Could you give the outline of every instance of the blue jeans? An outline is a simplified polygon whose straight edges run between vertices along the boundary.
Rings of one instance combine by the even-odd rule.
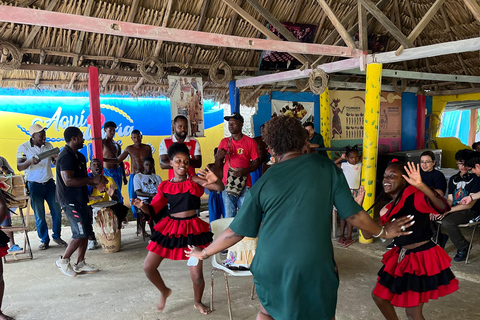
[[[45,207],[44,202],[46,201],[49,207],[52,218],[52,239],[59,239],[61,234],[61,210],[60,205],[55,201],[56,187],[53,179],[52,179],[44,183],[28,182],[28,188],[30,193],[31,205],[35,215],[36,223],[37,233],[42,243],[49,244],[50,240],[48,233],[48,228],[45,217]]]
[[[137,198],[137,195],[134,189],[134,180],[135,174],[131,173],[129,176],[129,180],[128,187],[129,196],[130,200],[133,199]],[[135,206],[131,205],[131,209],[133,214],[133,217],[136,218],[138,209]]]
[[[225,211],[225,213],[224,217],[226,218],[231,217],[235,217],[237,212],[241,207],[244,201],[245,197],[248,193],[250,189],[250,187],[245,187],[241,194],[237,197],[230,195],[227,194],[225,190],[223,191],[222,192],[222,197],[224,205]]]

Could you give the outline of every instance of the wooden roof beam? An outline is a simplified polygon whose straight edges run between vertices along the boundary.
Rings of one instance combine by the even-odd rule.
[[[382,77],[391,78],[411,79],[420,80],[442,81],[453,82],[478,83],[480,83],[480,76],[473,76],[459,75],[445,74],[433,73],[419,72],[398,70],[384,69],[382,71]],[[347,74],[362,75],[366,75],[366,72],[358,69],[342,71],[339,73]]]
[[[269,39],[276,41],[281,41],[286,44],[290,44],[296,46],[301,44],[297,42],[283,41],[266,27],[239,6],[232,0],[221,0],[239,14],[242,17],[253,26],[262,33]],[[304,64],[307,64],[308,60],[299,53],[303,52],[297,52],[289,50],[271,50],[274,51],[280,51],[289,53],[299,61]],[[268,41],[267,39],[262,41]]]
[[[368,34],[367,27],[368,29],[367,18],[367,13],[366,9],[362,6],[359,0],[356,1],[358,1],[357,5],[358,15],[358,22],[359,44],[359,49],[365,52],[369,51],[368,50]]]
[[[339,20],[333,11],[326,2],[325,0],[317,0],[317,1],[324,11],[327,16],[341,37],[348,47],[352,48],[356,48],[355,44],[352,38],[348,33],[344,26],[343,25]]]
[[[127,22],[133,22],[137,13],[140,0],[133,0],[130,9],[129,14],[127,18]],[[124,36],[120,45],[120,46],[117,51],[117,57],[123,57],[126,49],[126,47],[129,37],[125,36]],[[108,82],[111,78],[113,76],[107,75],[104,79],[102,83],[101,88],[105,88]],[[111,69],[115,69],[118,65],[118,60],[114,60],[112,64]]]
[[[78,37],[74,52],[78,55],[81,51],[86,33],[87,32],[81,31]],[[95,0],[88,0],[84,13],[84,16],[90,16],[94,1]],[[76,79],[78,73],[74,73],[71,79],[69,84],[68,89],[71,89]],[[81,59],[79,62],[79,58],[74,58],[73,61],[73,65],[76,66],[80,66],[81,64]]]
[[[42,26],[40,25],[35,25],[31,31],[29,33],[26,40],[25,41],[22,45],[22,48],[29,47],[40,30]],[[58,0],[51,0],[46,9],[47,11],[51,11],[54,9],[58,2]],[[39,10],[32,9],[28,9],[26,10],[32,10],[37,11]]]
[[[425,15],[421,20],[415,27],[408,36],[408,40],[412,42],[417,38],[434,16],[442,6],[445,1],[446,0],[436,0],[435,2],[430,8]],[[398,48],[395,54],[399,55],[402,53],[405,48],[403,45]],[[415,22],[413,19],[412,23],[415,24]]]
[[[463,0],[466,6],[471,12],[476,20],[479,22],[480,22],[480,5],[475,1],[477,0]]]
[[[364,7],[386,28],[388,32],[398,40],[404,47],[409,48],[414,47],[413,43],[405,36],[381,10],[376,7],[374,3],[369,0],[359,0]]]
[[[233,10],[233,12],[230,23],[227,30],[226,34],[229,35],[233,34],[233,30],[237,22],[239,16],[237,12]],[[227,49],[225,46],[220,53],[218,57],[218,60],[224,60],[224,59]],[[244,1],[245,0],[240,0],[238,4],[240,6],[242,6]],[[268,8],[267,9],[268,11],[270,4],[271,6],[271,0],[268,0],[267,3]]]
[[[167,27],[168,21],[170,17],[173,0],[168,0],[162,23],[162,27]],[[160,53],[161,48],[163,43],[163,40],[158,40],[154,52],[153,57],[158,58]],[[142,76],[137,83],[134,88],[133,91],[137,91],[140,86],[142,85],[145,80]],[[153,61],[148,69],[147,67],[147,71],[150,71],[150,68],[154,66],[154,65]]]
[[[206,13],[210,0],[203,0],[203,1],[200,13],[199,20],[194,30],[196,31],[200,31],[202,30],[206,20]],[[196,46],[195,44],[191,44],[190,50],[187,54],[186,64],[187,68],[188,68],[193,58]],[[182,69],[179,74],[180,75],[184,75],[187,71],[187,69]]]
[[[302,6],[304,1],[305,0],[296,0],[297,3],[296,4],[295,10],[291,19],[292,23],[296,23],[297,20]]]
[[[39,87],[38,86],[40,82],[43,71],[42,72],[41,70],[37,72],[36,78],[34,84],[35,87]],[[45,61],[46,56],[45,51],[42,50],[41,54],[40,55],[40,64],[43,65]]]
[[[119,36],[125,36],[144,39],[169,41],[174,42],[192,43],[209,46],[238,48],[252,50],[268,50],[301,54],[327,55],[347,57],[357,57],[362,53],[358,50],[345,47],[331,46],[307,43],[294,43],[286,41],[241,37],[195,31],[160,27],[99,18],[32,9],[7,6],[1,5],[0,10],[0,21],[31,25],[38,25],[57,28],[82,31]]]

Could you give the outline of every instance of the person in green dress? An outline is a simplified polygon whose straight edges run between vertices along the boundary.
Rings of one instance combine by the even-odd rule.
[[[362,229],[366,237],[392,238],[399,235],[408,235],[400,229],[402,225],[411,226],[411,218],[407,217],[399,219],[382,227],[371,219],[369,215],[355,202],[343,174],[333,162],[326,158],[317,154],[302,154],[301,150],[307,140],[307,133],[298,120],[289,117],[281,116],[273,118],[266,123],[262,136],[275,160],[275,164],[262,176],[252,188],[237,216],[226,230],[207,248],[190,247],[186,252],[187,256],[194,256],[202,260],[231,246],[245,237],[258,237],[256,253],[251,265],[251,269],[261,306],[257,319],[303,319],[330,320],[334,318],[337,300],[337,291],[339,282],[331,238],[332,207],[335,204],[340,216],[355,226]]]

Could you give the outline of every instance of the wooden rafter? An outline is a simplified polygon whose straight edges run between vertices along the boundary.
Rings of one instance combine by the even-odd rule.
[[[127,22],[133,22],[137,13],[140,0],[133,0],[130,9],[129,14],[127,18]],[[126,49],[126,47],[129,37],[124,36],[121,43],[119,48],[117,51],[117,57],[123,57]],[[108,82],[111,78],[113,76],[107,75],[109,76],[106,76],[102,83],[101,87],[105,89]],[[118,60],[114,60],[112,64],[111,69],[117,68],[118,64]]]
[[[41,25],[35,25],[28,35],[27,38],[22,45],[22,48],[29,47],[40,30],[41,29]],[[58,2],[58,0],[51,0],[46,9],[47,11],[51,11],[54,9]],[[32,9],[25,9],[28,10],[34,10]]]
[[[409,48],[414,47],[413,43],[407,39],[407,38],[393,23],[381,10],[376,7],[374,3],[369,0],[359,0],[366,9],[384,26],[386,30],[400,42],[404,47]]]
[[[352,48],[356,48],[355,44],[352,38],[348,33],[344,26],[343,25],[339,20],[333,11],[326,2],[325,0],[317,0],[317,1],[322,8],[337,31],[348,47]]]
[[[430,8],[425,15],[421,20],[415,27],[408,36],[408,40],[412,42],[417,38],[438,11],[442,6],[445,1],[446,0],[436,0],[435,2]],[[397,49],[396,54],[398,55],[402,53],[405,48],[403,45]],[[415,23],[415,20],[411,22]]]
[[[81,53],[81,51],[86,33],[87,32],[81,31],[79,34],[75,48],[75,51],[74,51],[77,55]],[[95,0],[88,0],[84,13],[84,16],[90,16],[94,1]],[[72,77],[68,86],[68,89],[71,89],[76,79],[77,75],[77,73],[73,73]],[[82,62],[83,59],[78,59],[80,58],[76,57],[73,60],[73,65],[76,66],[80,66]]]
[[[368,51],[368,46],[367,17],[366,9],[358,2],[357,5],[358,13],[359,45],[359,49],[365,52]]]
[[[168,21],[170,17],[173,0],[168,0],[162,23],[162,27],[167,27]],[[163,40],[158,40],[154,52],[153,57],[158,58],[163,42]],[[142,77],[133,88],[133,91],[137,91],[142,84],[146,80]],[[154,66],[153,62],[150,66],[150,68]]]
[[[43,71],[38,71],[36,77],[34,84],[35,88],[36,87],[39,85],[40,81]],[[40,56],[40,63],[42,66],[45,62],[45,59],[46,55],[45,51],[42,50]]]
[[[227,35],[231,35],[233,32],[234,28],[237,23],[238,18],[239,16],[237,12],[233,10],[232,16],[230,20],[230,24],[229,25],[226,33]],[[218,60],[224,60],[224,59],[227,49],[225,46],[221,51],[218,57]],[[244,1],[245,0],[240,0],[238,4],[241,7]],[[267,7],[270,3],[271,5],[271,1],[267,1]]]
[[[451,29],[447,14],[444,8],[442,6],[440,9],[443,18],[447,32],[451,41],[455,41],[456,39]],[[456,53],[456,55],[457,59],[462,67],[463,72],[464,70],[465,75],[467,75],[471,74],[466,67],[462,57],[459,53]],[[474,86],[471,82],[470,85],[473,89]]]
[[[282,40],[272,32],[266,27],[235,3],[233,0],[221,0],[235,11],[248,22],[258,30],[270,39],[278,41]],[[299,61],[304,64],[305,64],[309,61],[300,54],[296,53],[293,51],[287,51],[283,50],[283,52],[288,52]],[[292,42],[293,45],[299,45],[298,43]],[[286,44],[291,42],[285,41]],[[278,51],[277,49],[273,51]]]
[[[305,0],[296,0],[296,3],[295,10],[291,19],[292,23],[296,23],[302,6],[304,1]]]
[[[480,5],[475,1],[477,0],[463,0],[466,6],[471,12],[477,21],[480,22]]]
[[[460,82],[469,83],[480,83],[480,76],[471,76],[461,75],[447,74],[433,73],[419,72],[398,70],[384,69],[382,71],[382,77],[390,78],[411,79],[421,80],[442,81],[446,81],[454,83]],[[362,75],[366,75],[366,72],[356,69],[352,70],[341,71],[341,73],[347,74]]]

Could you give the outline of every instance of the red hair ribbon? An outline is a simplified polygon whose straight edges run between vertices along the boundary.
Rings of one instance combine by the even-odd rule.
[[[399,160],[395,158],[391,160],[391,163],[399,162]]]

